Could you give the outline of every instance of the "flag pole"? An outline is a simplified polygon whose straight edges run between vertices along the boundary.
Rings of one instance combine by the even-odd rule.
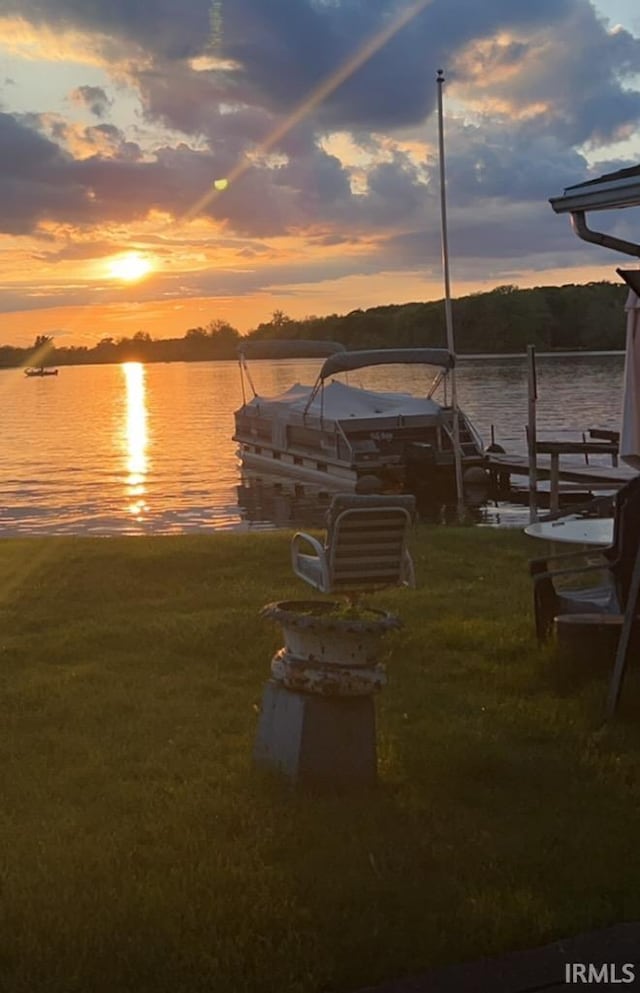
[[[443,85],[445,81],[444,71],[440,68],[437,73],[439,156],[442,245],[442,251],[445,299],[445,318],[448,350],[454,358],[454,365],[450,372],[451,386],[451,404],[453,412],[453,438],[456,490],[458,519],[464,517],[464,496],[460,440],[459,410],[457,402],[454,335],[451,297],[447,223],[446,190],[444,138],[443,107]]]

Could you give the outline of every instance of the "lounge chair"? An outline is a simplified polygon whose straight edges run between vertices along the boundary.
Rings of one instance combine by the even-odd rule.
[[[362,593],[399,585],[415,586],[414,568],[407,546],[408,534],[415,511],[415,500],[414,496],[338,495],[333,499],[327,515],[327,532],[324,544],[304,532],[295,533],[290,551],[294,573],[322,593],[342,593],[352,599]]]
[[[615,499],[613,540],[611,546],[594,553],[576,552],[531,560],[529,566],[533,581],[534,608],[536,632],[539,641],[545,641],[552,632],[554,617],[569,614],[623,614],[626,606],[636,553],[640,539],[640,475],[621,487]],[[573,578],[583,581],[574,585]]]

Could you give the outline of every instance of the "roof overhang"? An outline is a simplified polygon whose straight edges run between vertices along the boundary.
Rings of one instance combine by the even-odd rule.
[[[624,270],[618,267],[616,271],[623,280],[636,295],[640,298],[640,270]]]
[[[640,165],[605,175],[598,179],[567,187],[561,196],[551,198],[550,203],[554,211],[559,214],[570,213],[572,225],[575,232],[582,240],[602,246],[618,252],[636,257],[640,256],[640,245],[593,229],[588,226],[585,216],[587,212],[626,208],[640,206]]]
[[[614,179],[604,177],[600,180],[588,182],[568,187],[561,196],[551,198],[549,202],[556,213],[571,213],[577,211],[590,211],[632,207],[640,205],[640,169],[637,174]]]

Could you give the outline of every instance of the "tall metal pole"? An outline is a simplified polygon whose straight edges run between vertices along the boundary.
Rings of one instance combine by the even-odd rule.
[[[442,251],[445,299],[445,316],[448,350],[455,358],[455,348],[450,283],[447,220],[444,133],[443,110],[443,85],[445,81],[444,71],[440,68],[437,72],[439,154],[442,245]],[[459,412],[457,401],[455,364],[450,373],[451,383],[451,404],[453,411],[453,439],[458,518],[464,517],[464,495],[460,438]]]
[[[529,471],[529,522],[533,523],[538,520],[537,505],[537,433],[536,417],[537,383],[535,350],[535,346],[527,345],[528,420],[527,435]]]

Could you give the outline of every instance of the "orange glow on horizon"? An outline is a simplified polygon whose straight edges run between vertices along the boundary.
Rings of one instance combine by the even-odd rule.
[[[131,337],[141,330],[156,338],[181,338],[190,327],[205,326],[210,320],[218,318],[227,321],[242,333],[269,319],[274,310],[281,309],[296,320],[309,315],[346,314],[354,309],[443,299],[441,278],[408,272],[381,272],[373,278],[368,275],[351,275],[319,282],[291,283],[270,291],[263,290],[236,296],[204,297],[182,297],[178,299],[157,299],[141,302],[114,300],[97,304],[30,309],[3,313],[0,345],[31,346],[36,333],[52,335],[56,346],[94,346],[103,337]],[[499,285],[510,284],[523,288],[604,281],[615,283],[619,280],[611,264],[540,270],[515,269],[482,278],[454,278],[452,288],[453,298],[490,291]]]

